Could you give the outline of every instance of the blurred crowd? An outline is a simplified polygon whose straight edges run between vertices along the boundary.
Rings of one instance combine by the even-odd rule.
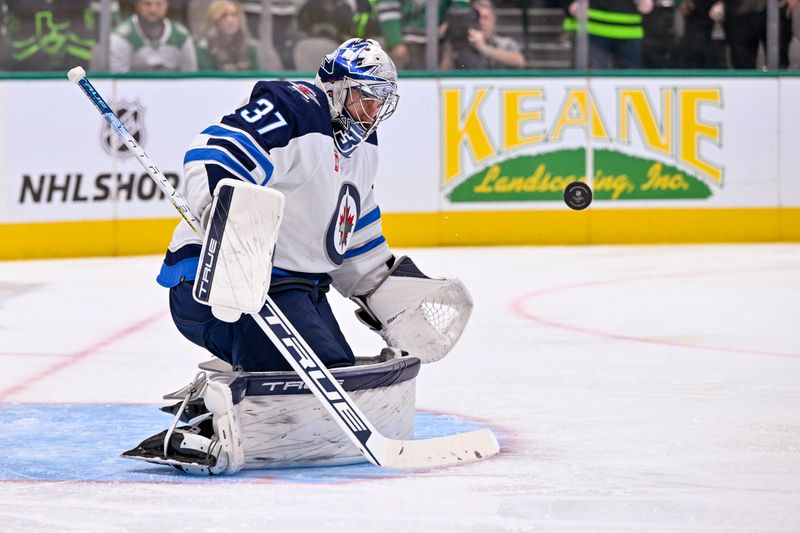
[[[0,71],[63,71],[80,64],[94,71],[128,72],[135,71],[315,71],[324,55],[350,36],[379,39],[401,69],[518,69],[534,65],[539,48],[527,43],[532,23],[528,8],[544,8],[547,13],[557,13],[558,31],[553,44],[568,42],[577,51],[577,28],[585,27],[588,45],[585,63],[590,68],[644,68],[751,69],[763,66],[767,37],[767,0],[563,0],[445,0],[164,0],[0,0]],[[800,68],[800,0],[778,0],[780,9],[777,27],[780,68]],[[510,28],[515,28],[514,36],[502,34]],[[503,24],[498,24],[498,11],[503,12]],[[437,7],[437,13],[427,13],[429,6]]]

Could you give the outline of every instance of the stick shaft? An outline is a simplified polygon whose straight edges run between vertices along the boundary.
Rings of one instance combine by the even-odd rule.
[[[114,112],[87,78],[83,77],[77,83],[88,97],[94,104],[108,123],[125,142],[130,151],[136,155],[138,161],[165,194],[170,202],[174,206],[181,216],[194,231],[201,235],[201,225],[199,220],[193,215],[187,202],[175,189],[164,175],[153,162],[119,119]]]

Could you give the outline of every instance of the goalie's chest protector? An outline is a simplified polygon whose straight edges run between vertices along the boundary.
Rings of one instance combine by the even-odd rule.
[[[339,155],[331,137],[311,136],[307,148],[314,151],[295,170],[307,178],[300,184],[287,190],[282,190],[287,196],[286,208],[283,222],[277,245],[274,263],[278,268],[302,272],[329,272],[336,269],[344,262],[347,252],[351,247],[356,226],[360,217],[373,207],[371,191],[377,165],[377,145],[365,141],[349,159]],[[276,184],[275,188],[282,189],[281,184]]]

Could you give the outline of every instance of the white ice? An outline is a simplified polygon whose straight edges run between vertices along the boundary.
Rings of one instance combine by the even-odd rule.
[[[404,250],[428,273],[459,276],[474,294],[475,312],[463,338],[448,358],[424,368],[418,380],[418,407],[481,421],[500,432],[504,448],[499,456],[470,465],[426,472],[390,473],[338,482],[294,482],[265,476],[248,482],[160,483],[0,479],[0,532],[57,531],[475,531],[800,531],[800,245],[784,245],[465,248]],[[128,404],[160,404],[161,395],[188,383],[205,353],[179,336],[168,315],[166,291],[153,282],[161,257],[149,257],[0,263],[0,409],[45,403]],[[355,321],[350,303],[334,297],[335,310],[358,353],[377,351],[380,339]],[[42,426],[40,438],[56,443],[66,436]],[[7,450],[0,450],[0,473],[3,469]],[[62,454],[67,470],[71,456]]]

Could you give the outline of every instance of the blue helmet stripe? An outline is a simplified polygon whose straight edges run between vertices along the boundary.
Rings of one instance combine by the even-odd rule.
[[[360,66],[355,62],[346,58],[345,55],[350,55],[351,58],[357,59],[361,51],[371,44],[362,40],[337,49],[334,57],[330,59],[326,58],[323,64],[318,71],[318,75],[323,82],[329,82],[342,80],[346,77],[354,80],[377,81],[386,81],[384,78],[371,75],[377,68],[377,65],[372,64],[368,65]]]

